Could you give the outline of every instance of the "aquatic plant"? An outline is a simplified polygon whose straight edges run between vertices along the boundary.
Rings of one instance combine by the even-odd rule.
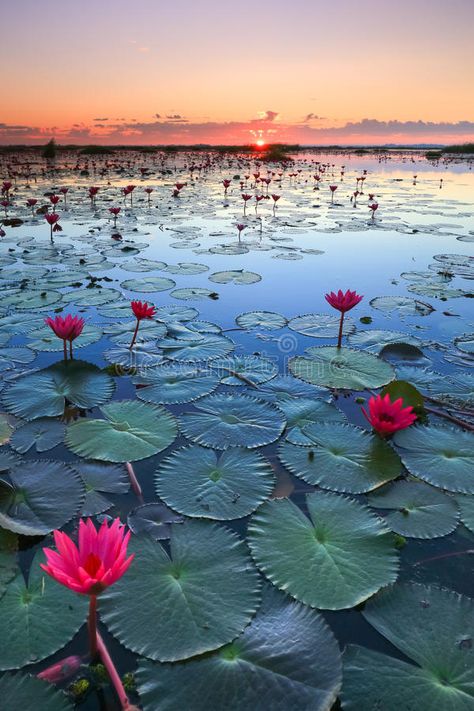
[[[67,342],[69,342],[69,348],[70,358],[73,359],[72,346],[72,342],[82,333],[85,323],[84,319],[77,316],[72,317],[69,313],[66,317],[59,316],[59,315],[54,318],[49,317],[45,319],[45,323],[50,327],[57,337],[63,340],[64,352],[64,360],[67,361]]]
[[[137,320],[132,340],[128,349],[132,349],[135,343],[137,337],[140,321],[144,319],[151,319],[155,314],[156,308],[152,305],[148,305],[147,302],[136,301],[132,301],[131,304],[132,310]]]
[[[337,293],[331,292],[325,295],[325,299],[330,305],[341,313],[338,337],[338,348],[340,348],[342,344],[343,326],[345,313],[355,307],[363,298],[363,296],[359,295],[354,291],[347,290],[344,294],[340,289]]]
[[[383,437],[390,435],[399,430],[405,429],[414,423],[417,418],[412,406],[404,406],[404,402],[402,398],[398,398],[392,402],[388,393],[383,396],[379,395],[370,397],[368,404],[368,413],[365,408],[361,408],[362,412],[367,420],[378,434]]]

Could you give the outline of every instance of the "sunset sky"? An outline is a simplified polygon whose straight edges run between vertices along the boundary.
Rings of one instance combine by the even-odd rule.
[[[456,143],[474,140],[474,0],[273,0],[269,2],[210,0],[87,0],[76,2],[52,0],[17,0],[2,7],[0,143],[44,143],[54,136],[59,143],[151,144],[156,143],[250,143],[261,137],[264,141],[307,144],[422,143]]]

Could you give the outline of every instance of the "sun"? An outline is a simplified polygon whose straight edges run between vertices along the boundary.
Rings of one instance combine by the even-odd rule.
[[[258,140],[257,138],[256,144],[258,147],[262,147],[266,144],[265,143],[264,139],[260,138]]]

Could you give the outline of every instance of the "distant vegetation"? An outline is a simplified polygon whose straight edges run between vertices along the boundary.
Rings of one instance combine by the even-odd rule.
[[[447,146],[442,149],[442,154],[448,154],[452,153],[457,154],[474,154],[474,143],[467,143],[465,144]]]
[[[52,138],[43,149],[42,154],[43,157],[49,159],[53,159],[56,157],[57,149],[56,143],[54,138]]]
[[[104,155],[111,154],[113,151],[108,148],[104,146],[96,145],[89,145],[91,146],[86,146],[79,151],[81,155]]]

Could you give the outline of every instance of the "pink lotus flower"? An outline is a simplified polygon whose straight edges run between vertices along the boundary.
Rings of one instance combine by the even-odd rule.
[[[66,317],[59,316],[59,315],[54,318],[49,317],[45,319],[45,323],[50,327],[57,337],[63,340],[64,352],[64,360],[67,360],[67,346],[66,342],[69,341],[70,347],[70,357],[73,358],[72,351],[72,342],[82,333],[85,323],[84,319],[77,316],[72,317],[69,313]]]
[[[41,672],[37,674],[38,678],[48,682],[56,684],[64,682],[69,677],[76,673],[80,668],[82,664],[81,656],[75,655],[67,657],[45,669]]]
[[[41,568],[51,577],[61,584],[78,593],[95,596],[99,594],[122,577],[129,567],[135,555],[127,556],[127,548],[130,536],[130,532],[125,533],[125,529],[121,524],[120,519],[116,518],[109,528],[105,519],[98,532],[90,518],[85,521],[81,519],[79,523],[79,538],[77,547],[68,535],[56,529],[53,534],[58,553],[48,548],[43,549],[47,560],[47,564],[41,564]]]
[[[9,192],[12,187],[12,183],[9,181],[4,181],[1,189],[2,194],[7,194],[7,196]]]
[[[373,210],[372,211],[372,219],[374,219],[375,215],[375,211],[377,210],[379,206],[378,203],[374,202],[369,205],[369,209]]]
[[[333,292],[325,295],[326,301],[334,308],[343,313],[347,312],[356,306],[363,298],[363,296],[359,295],[354,291],[347,290],[344,294],[342,290],[338,290],[337,294]]]
[[[131,349],[135,343],[138,332],[140,321],[143,319],[151,319],[155,314],[156,310],[155,306],[147,304],[147,302],[136,301],[132,301],[131,304],[132,310],[137,320],[135,329],[131,343],[129,347]]]
[[[53,232],[60,231],[63,229],[57,224],[60,218],[59,214],[53,213],[47,213],[43,216],[50,226],[51,230],[50,229],[51,242],[53,239]]]
[[[231,184],[231,180],[227,179],[225,179],[222,181],[224,188],[224,195],[227,195],[227,191]]]
[[[147,192],[148,201],[148,205],[150,205],[151,195],[152,191],[153,193],[153,188],[149,187],[146,187],[144,190],[146,194]]]
[[[6,218],[7,216],[7,208],[8,208],[10,204],[8,200],[6,199],[0,201],[0,205],[4,208],[4,213]]]
[[[55,206],[56,206],[60,200],[60,197],[56,195],[51,195],[50,197],[50,201],[54,207]]]
[[[329,185],[329,186],[331,193],[331,203],[333,203],[334,199],[334,194],[338,187],[337,185],[333,184],[331,185]]]
[[[187,182],[181,183],[182,182],[177,182],[176,181],[175,186],[178,191],[181,191],[186,185],[187,187]]]
[[[244,216],[246,213],[246,205],[248,201],[252,198],[252,195],[250,194],[243,193],[241,196],[244,202]]]
[[[363,296],[359,295],[354,291],[347,290],[344,294],[341,289],[337,293],[331,292],[325,295],[325,299],[330,305],[341,313],[339,328],[337,348],[340,348],[342,344],[342,339],[344,316],[345,313],[355,307],[363,298]]]
[[[116,224],[118,215],[120,213],[121,209],[120,207],[111,207],[110,209],[109,207],[109,212],[113,215],[114,219],[114,228],[116,228]]]
[[[382,437],[388,436],[399,430],[407,428],[415,422],[417,418],[412,406],[404,407],[402,397],[392,402],[388,393],[383,397],[379,395],[371,397],[369,401],[369,413],[363,407],[362,412],[375,431]]]

